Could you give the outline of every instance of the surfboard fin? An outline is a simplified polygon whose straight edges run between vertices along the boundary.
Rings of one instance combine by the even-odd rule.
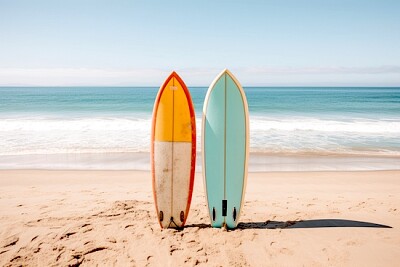
[[[183,222],[184,220],[184,211],[181,211],[180,214],[180,221]]]
[[[215,221],[216,219],[216,211],[214,207],[213,206],[212,216],[212,220]]]
[[[237,214],[236,207],[234,207],[233,212],[232,216],[233,214],[233,220],[236,221]]]
[[[163,211],[160,211],[159,214],[159,219],[161,223],[163,220]]]
[[[227,200],[222,200],[222,216],[227,216]]]

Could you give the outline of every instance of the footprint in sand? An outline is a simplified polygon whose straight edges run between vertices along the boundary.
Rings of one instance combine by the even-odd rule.
[[[11,236],[10,236],[4,240],[2,246],[0,247],[5,248],[15,245],[19,241],[19,237],[17,235],[13,235]]]
[[[288,255],[293,255],[293,251],[287,248],[281,248],[279,251],[280,253]]]
[[[170,253],[171,257],[172,255],[175,251],[182,250],[181,248],[180,248],[176,245],[170,245]]]
[[[354,240],[353,240],[346,242],[346,245],[349,246],[354,246],[359,244],[359,242]]]
[[[59,239],[59,240],[68,239],[69,237],[74,235],[78,233],[86,233],[93,230],[93,227],[88,223],[84,223],[84,224],[72,227],[68,229],[62,233]]]
[[[111,243],[115,243],[113,244],[117,243],[116,239],[113,237],[107,237],[106,240],[107,241]]]

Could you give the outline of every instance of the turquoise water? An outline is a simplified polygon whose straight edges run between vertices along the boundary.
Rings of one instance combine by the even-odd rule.
[[[134,152],[149,152],[151,116],[154,101],[158,88],[146,87],[125,88],[117,87],[0,87],[0,155],[75,153]],[[252,152],[301,154],[306,153],[323,154],[400,155],[400,88],[347,88],[325,87],[244,87],[249,103],[251,133],[250,144]],[[202,107],[207,88],[203,87],[190,88],[196,111],[197,118],[198,148],[200,148],[201,120]]]
[[[321,88],[315,87],[251,87],[245,89],[248,100],[250,113],[255,115],[312,116],[354,118],[354,117],[380,119],[393,118],[397,120],[400,116],[400,88],[345,88],[325,87]],[[0,87],[0,116],[7,115],[45,115],[54,116],[107,115],[121,115],[125,116],[148,115],[152,112],[154,100],[159,88],[151,87],[138,87],[132,88],[108,87]],[[207,87],[195,87],[190,89],[196,112],[200,115]]]

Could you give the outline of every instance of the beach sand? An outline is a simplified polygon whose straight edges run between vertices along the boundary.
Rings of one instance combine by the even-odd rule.
[[[11,266],[28,265],[32,266],[71,265],[167,266],[368,266],[398,266],[400,259],[400,171],[330,172],[274,172],[249,174],[244,208],[238,229],[231,231],[210,228],[201,173],[197,173],[192,204],[186,227],[180,231],[171,229],[161,230],[157,222],[153,201],[150,172],[141,171],[82,171],[4,170],[0,173],[0,265]]]

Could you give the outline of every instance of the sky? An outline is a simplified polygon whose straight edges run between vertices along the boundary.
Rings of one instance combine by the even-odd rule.
[[[22,1],[18,0],[0,0],[0,86],[159,86],[171,71],[175,70],[189,86],[208,86],[223,68],[229,68],[244,86],[400,86],[400,0],[264,0],[220,1],[216,0],[168,1],[135,1],[71,0],[67,1],[53,0]]]

